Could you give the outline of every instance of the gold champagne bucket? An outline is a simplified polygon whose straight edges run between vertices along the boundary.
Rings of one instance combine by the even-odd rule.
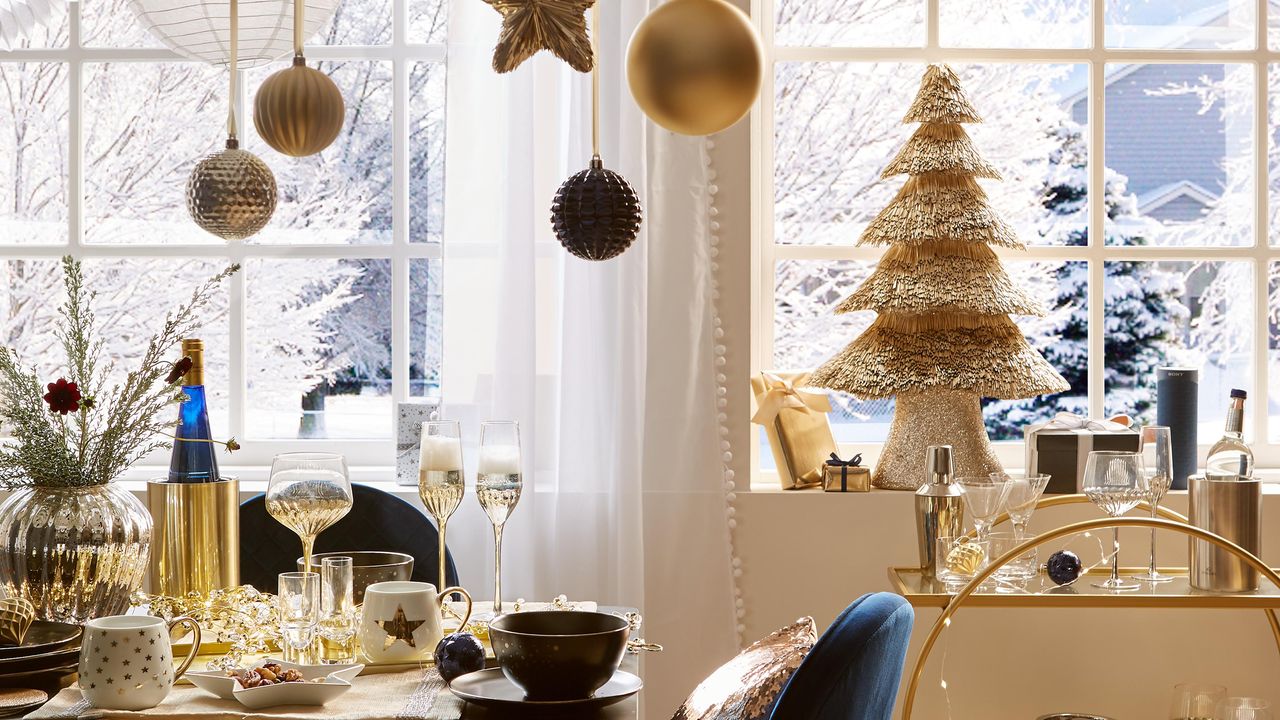
[[[173,483],[152,480],[148,482],[148,507],[154,522],[151,553],[150,586],[152,593],[168,596],[183,596],[192,592],[205,594],[215,589],[239,586],[239,483],[236,477],[210,483]]]

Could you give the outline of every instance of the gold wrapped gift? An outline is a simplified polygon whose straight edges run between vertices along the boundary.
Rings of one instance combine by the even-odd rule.
[[[861,454],[856,455],[851,460],[845,461],[833,452],[829,457],[824,466],[824,480],[823,487],[826,492],[869,492],[871,487],[871,475],[870,468],[861,466]]]
[[[826,396],[797,390],[808,378],[809,373],[763,373],[751,380],[757,406],[752,422],[764,426],[774,457],[777,470],[783,489],[798,489],[822,486],[825,461],[837,449],[827,417],[831,407]]]

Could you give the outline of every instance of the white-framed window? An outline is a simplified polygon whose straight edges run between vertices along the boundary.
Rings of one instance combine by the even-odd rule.
[[[159,44],[135,18],[127,0],[85,0],[69,3],[67,18],[0,57],[0,290],[0,339],[55,379],[62,359],[51,333],[61,284],[56,259],[69,252],[84,260],[107,350],[122,371],[137,356],[158,320],[201,281],[232,261],[244,269],[226,288],[203,324],[214,435],[237,437],[244,448],[228,464],[265,465],[275,452],[315,443],[341,449],[356,466],[390,464],[396,401],[439,395],[445,115],[445,43],[449,0],[345,0],[306,51],[309,62],[335,79],[347,104],[346,124],[334,146],[311,158],[287,158],[266,147],[252,128],[252,94],[269,73],[287,66],[288,58],[244,73],[239,104],[241,146],[257,154],[274,170],[280,190],[279,206],[268,228],[247,242],[225,243],[194,226],[185,207],[185,182],[197,159],[222,147],[226,138],[227,70],[188,61]]]
[[[831,311],[870,273],[884,249],[854,247],[861,230],[889,201],[906,177],[881,180],[878,174],[915,129],[901,123],[928,62],[946,62],[956,70],[986,123],[967,127],[980,151],[1002,171],[1003,182],[981,181],[995,205],[1018,229],[1028,250],[1000,253],[1011,274],[1040,296],[1049,313],[1045,318],[1016,318],[1028,338],[1073,385],[1069,393],[1028,401],[983,403],[990,435],[1007,467],[1022,466],[1021,427],[1065,409],[1098,417],[1126,412],[1142,422],[1155,421],[1155,368],[1163,364],[1201,368],[1199,442],[1207,446],[1221,436],[1228,391],[1238,387],[1249,391],[1246,434],[1261,466],[1280,467],[1280,153],[1273,139],[1280,126],[1280,5],[1263,0],[1003,0],[754,0],[753,9],[763,36],[768,60],[762,99],[753,121],[753,232],[756,248],[752,371],[813,369],[857,336],[873,319],[871,312],[836,317]],[[841,446],[874,456],[892,418],[893,402],[836,396],[832,421]],[[767,473],[773,462],[755,443],[756,467]]]

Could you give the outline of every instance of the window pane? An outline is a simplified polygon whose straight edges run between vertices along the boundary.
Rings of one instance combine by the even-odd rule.
[[[410,395],[417,397],[440,397],[442,357],[443,288],[441,263],[437,260],[415,259],[410,261]]]
[[[37,25],[25,33],[23,37],[9,45],[9,49],[15,50],[24,49],[47,49],[64,48],[68,47],[70,13],[76,10],[78,3],[48,3],[52,8],[52,16],[47,23]],[[10,13],[17,11],[10,3]],[[0,49],[3,49],[3,43],[0,43]]]
[[[391,266],[387,260],[312,260],[250,260],[247,266],[247,434],[254,439],[324,438],[339,439],[390,438],[392,413],[390,367]]]
[[[442,242],[444,226],[445,114],[445,67],[442,63],[414,63],[410,81],[410,222],[409,237],[411,242]]]
[[[139,21],[130,6],[130,0],[85,0],[77,4],[81,9],[81,29],[84,45],[94,47],[131,48],[158,48],[163,47],[162,43],[151,35]]]
[[[1088,266],[1084,261],[1044,262],[1015,261],[1005,263],[1006,269],[1017,284],[1039,299],[1046,312],[1045,317],[1019,317],[1015,319],[1028,341],[1071,384],[1071,390],[1062,394],[1017,400],[984,399],[984,417],[991,440],[1023,440],[1023,428],[1028,424],[1050,420],[1057,412],[1066,411],[1088,415],[1087,306]]]
[[[135,369],[152,335],[159,329],[167,313],[188,302],[194,289],[224,267],[214,261],[149,258],[109,259],[88,259],[84,264],[86,287],[98,295],[93,303],[99,340],[104,341],[104,357],[115,364],[105,387],[81,388],[84,393],[110,404],[112,385],[123,381],[127,373]],[[66,375],[65,353],[50,329],[59,321],[58,308],[65,299],[61,265],[56,259],[0,261],[0,331],[5,345],[16,349],[25,364],[34,366],[43,383]],[[210,394],[210,412],[215,434],[224,439],[228,430],[228,292],[225,285],[211,296],[210,304],[199,314],[201,325],[195,336],[206,340],[206,381]]]
[[[866,47],[919,46],[924,44],[924,0],[777,0],[775,44],[787,46],[862,46]]]
[[[1127,2],[1106,2],[1106,46],[1113,48],[1181,49],[1226,49],[1245,50],[1254,48],[1255,4],[1252,0],[1128,0]]]
[[[939,0],[939,27],[941,45],[953,47],[1039,48],[1087,48],[1090,44],[1089,0],[1009,0],[994,4],[986,0]]]
[[[851,342],[866,329],[875,318],[875,313],[863,312],[840,315],[833,314],[836,306],[868,278],[874,269],[873,262],[787,260],[777,263],[775,279],[774,350],[772,368],[783,372],[814,369]],[[844,393],[832,393],[831,423],[838,442],[882,441],[886,437],[893,410],[892,399],[860,400]]]
[[[447,29],[448,15],[448,0],[408,0],[408,8],[410,15],[410,26],[409,41],[413,43],[441,43],[445,41]]]
[[[1277,139],[1280,128],[1280,64],[1271,64],[1269,68],[1267,83],[1268,119],[1269,124],[1267,158],[1268,173],[1270,222],[1269,224],[1270,244],[1280,247],[1280,144]],[[1273,10],[1273,16],[1280,12]]]
[[[84,124],[85,144],[85,238],[88,243],[139,244],[219,244],[223,241],[197,227],[186,212],[185,184],[198,159],[225,146],[226,102],[225,73],[204,64],[180,62],[119,62],[85,64],[84,116],[93,120]]]
[[[1107,65],[1105,152],[1109,175],[1116,186],[1108,189],[1119,194],[1108,218],[1107,243],[1125,245],[1203,246],[1248,245],[1253,244],[1253,68],[1247,65],[1185,64]]]
[[[1280,262],[1272,262],[1269,267],[1270,289],[1268,309],[1268,320],[1269,336],[1268,343],[1269,355],[1268,359],[1269,365],[1268,375],[1270,390],[1268,413],[1269,417],[1268,423],[1270,442],[1280,442],[1280,379],[1280,341]]]
[[[776,83],[775,174],[775,241],[786,244],[853,245],[865,226],[888,204],[906,177],[880,179],[879,174],[916,129],[900,123],[918,88],[924,66],[913,64],[815,63],[778,63]],[[1029,244],[1083,244],[1087,220],[1085,201],[1088,164],[1085,97],[1088,77],[1082,66],[1030,64],[957,65],[971,100],[988,121],[967,128],[981,154],[1002,172],[1004,181],[984,183],[993,204]]]
[[[316,68],[330,75],[341,90],[346,104],[346,122],[336,141],[320,154],[304,158],[293,158],[278,154],[252,133],[246,145],[274,170],[281,195],[272,222],[249,242],[260,243],[351,244],[389,244],[392,238],[392,70],[390,62],[363,61],[317,62]],[[278,67],[256,69],[246,74],[248,87],[255,88]]]
[[[1106,414],[1128,413],[1141,424],[1155,422],[1155,371],[1158,366],[1199,367],[1199,435],[1201,443],[1221,435],[1225,417],[1226,399],[1231,388],[1252,390],[1253,302],[1252,264],[1245,261],[1219,262],[1106,262],[1105,301],[1106,325]]]
[[[393,10],[391,0],[343,0],[338,3],[333,15],[317,35],[308,44],[369,46],[391,43]]]
[[[6,244],[37,244],[66,243],[68,239],[67,163],[68,131],[68,66],[61,63],[2,63],[0,67],[0,81],[7,111],[0,112],[0,156],[6,159],[0,163],[0,241]]]

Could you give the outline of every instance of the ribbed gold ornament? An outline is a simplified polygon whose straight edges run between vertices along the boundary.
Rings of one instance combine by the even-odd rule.
[[[33,604],[25,598],[17,597],[0,598],[0,644],[16,646],[20,646],[25,638],[27,632],[35,618],[36,610]]]
[[[243,240],[257,233],[269,222],[277,204],[277,185],[272,171],[261,159],[247,151],[239,149],[237,140],[229,138],[226,149],[207,156],[199,162],[189,178],[187,186],[187,207],[195,223],[207,231],[226,240]]]
[[[344,124],[345,104],[340,90],[326,74],[306,66],[304,57],[294,56],[293,65],[268,77],[259,89],[255,97],[253,117],[256,129],[265,142],[280,153],[295,157],[305,157],[321,152],[336,139]]]
[[[674,132],[695,136],[716,133],[734,125],[749,112],[759,93],[764,65],[762,45],[749,16],[723,0],[668,0],[642,20],[631,39],[627,59],[627,76],[632,93],[638,105],[653,121]]]

